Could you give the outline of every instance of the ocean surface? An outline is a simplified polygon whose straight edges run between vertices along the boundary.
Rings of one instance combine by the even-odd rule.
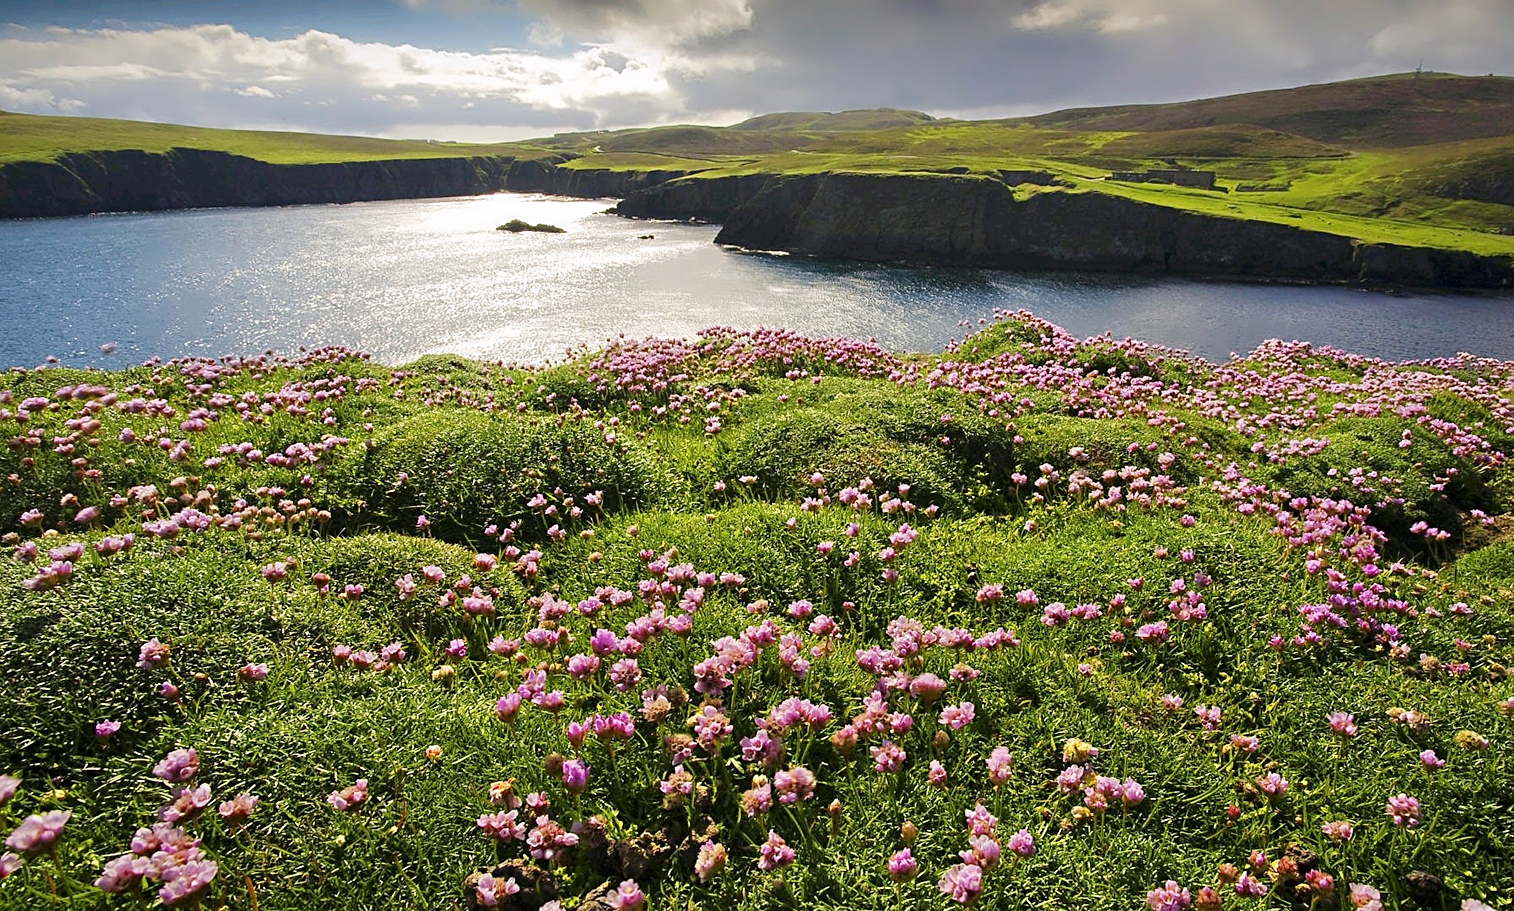
[[[382,363],[399,364],[433,351],[522,364],[559,360],[574,346],[598,347],[616,336],[686,337],[707,326],[784,327],[811,335],[871,338],[896,351],[935,351],[995,308],[1027,309],[1081,336],[1111,333],[1184,349],[1216,362],[1250,350],[1267,338],[1297,339],[1396,360],[1470,353],[1514,360],[1514,294],[1393,294],[1338,288],[1186,281],[1162,278],[914,268],[831,262],[724,250],[712,243],[716,227],[626,220],[603,213],[611,203],[502,193],[484,197],[261,209],[230,209],[0,222],[0,367],[37,365],[52,356],[69,365],[116,367],[154,357],[292,352],[303,346],[345,345],[369,352]],[[506,234],[493,228],[513,218],[562,226],[565,234]]]

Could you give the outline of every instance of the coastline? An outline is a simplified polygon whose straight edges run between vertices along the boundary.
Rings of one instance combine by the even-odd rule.
[[[259,207],[477,195],[504,191],[619,200],[612,212],[627,217],[720,223],[716,243],[737,248],[870,262],[1030,271],[1089,271],[1228,280],[1460,290],[1504,290],[1514,287],[1514,259],[1448,250],[1360,242],[1350,237],[1275,223],[1197,213],[1093,192],[1070,192],[1019,173],[987,175],[830,172],[802,175],[752,174],[704,179],[682,170],[566,168],[570,155],[533,159],[492,156],[277,165],[223,152],[174,148],[163,154],[125,151],[65,155],[55,161],[0,164],[0,219],[224,207]]]

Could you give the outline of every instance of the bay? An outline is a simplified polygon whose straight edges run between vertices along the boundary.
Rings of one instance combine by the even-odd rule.
[[[151,357],[214,356],[339,345],[365,350],[382,363],[399,364],[434,351],[527,365],[562,359],[570,349],[599,346],[618,336],[687,337],[708,326],[783,327],[809,335],[871,338],[896,351],[935,351],[997,308],[1029,310],[1081,336],[1110,332],[1182,349],[1218,362],[1270,338],[1297,339],[1397,361],[1463,353],[1514,360],[1514,294],[1379,293],[1338,287],[1202,282],[1153,277],[931,269],[833,262],[725,250],[713,244],[714,226],[631,221],[603,213],[611,202],[500,193],[481,197],[263,209],[225,209],[0,222],[0,366],[35,366],[51,355],[70,365],[116,367]],[[504,233],[494,227],[514,218],[564,227],[564,234]]]

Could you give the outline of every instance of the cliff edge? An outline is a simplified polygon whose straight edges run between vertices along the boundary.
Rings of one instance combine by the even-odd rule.
[[[1091,192],[1018,190],[990,176],[830,173],[769,179],[762,189],[731,210],[715,242],[748,249],[785,251],[829,258],[1018,270],[1060,269],[1359,284],[1394,284],[1456,288],[1507,288],[1514,284],[1514,263],[1510,259],[1453,251],[1362,243],[1349,237],[1259,221],[1212,216]]]

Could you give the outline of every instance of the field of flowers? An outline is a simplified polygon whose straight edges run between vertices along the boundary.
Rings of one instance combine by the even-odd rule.
[[[1027,313],[998,313],[939,356],[896,356],[867,343],[716,329],[696,340],[624,342],[534,371],[434,355],[396,370],[335,348],[275,358],[162,361],[103,374],[53,365],[0,377],[0,593],[0,908],[496,909],[762,908],[1477,909],[1514,907],[1514,500],[1514,364],[1464,357],[1402,365],[1279,341],[1220,366],[1131,340],[1077,339]]]

